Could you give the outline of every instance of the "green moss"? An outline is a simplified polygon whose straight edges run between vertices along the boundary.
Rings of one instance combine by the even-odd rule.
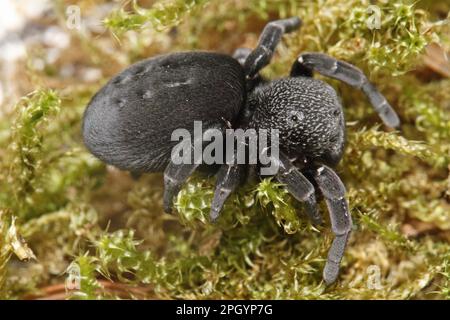
[[[151,9],[146,9],[138,6],[138,4],[134,1],[131,11],[126,11],[122,8],[111,13],[109,17],[104,20],[105,25],[115,31],[124,31],[142,28],[149,24],[152,27],[160,31],[177,25],[181,22],[184,15],[188,14],[191,10],[200,8],[210,0],[172,0],[170,1],[161,1],[154,4]]]
[[[13,112],[0,120],[0,295],[10,298],[23,297],[51,284],[74,280],[72,274],[79,274],[79,289],[67,291],[67,297],[77,299],[124,298],[112,286],[128,286],[127,297],[153,298],[334,299],[408,299],[450,298],[448,261],[450,222],[449,186],[450,142],[450,83],[448,79],[426,76],[421,63],[425,46],[434,40],[449,50],[448,23],[436,20],[450,7],[445,3],[428,5],[406,1],[384,1],[378,5],[381,13],[380,29],[367,28],[369,0],[265,1],[175,1],[158,2],[148,7],[144,3],[118,6],[106,17],[105,24],[120,40],[121,47],[114,47],[115,38],[106,33],[98,36],[72,34],[73,45],[60,63],[74,62],[100,68],[106,78],[96,83],[81,84],[78,78],[58,89],[39,89],[21,99]],[[128,175],[106,166],[87,152],[80,139],[80,121],[87,102],[115,69],[125,68],[127,62],[170,51],[198,49],[230,53],[239,46],[253,47],[266,20],[293,15],[303,18],[302,31],[284,37],[273,61],[263,72],[267,77],[285,76],[296,56],[302,51],[321,51],[350,62],[364,70],[396,109],[402,120],[401,132],[384,129],[363,95],[341,83],[331,81],[342,97],[347,121],[347,147],[343,160],[336,169],[346,184],[354,226],[337,284],[327,288],[322,281],[322,269],[333,237],[325,204],[320,200],[320,213],[326,218],[323,226],[314,228],[305,216],[302,207],[282,186],[271,179],[247,183],[228,199],[218,222],[210,225],[208,216],[216,179],[196,174],[187,182],[174,203],[176,213],[169,215],[162,212],[162,175],[147,175],[134,182]],[[35,72],[32,77],[59,84],[58,73]],[[84,15],[89,15],[97,4],[80,0]],[[21,262],[21,258],[32,258],[33,253],[38,259]],[[11,267],[20,263],[22,273]],[[116,55],[106,54],[112,47]]]

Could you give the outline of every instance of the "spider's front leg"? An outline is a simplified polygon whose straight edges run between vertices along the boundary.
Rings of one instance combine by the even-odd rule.
[[[302,53],[294,63],[291,70],[291,76],[312,76],[313,71],[316,71],[323,75],[342,81],[347,84],[362,90],[366,94],[375,110],[386,125],[393,128],[397,128],[400,124],[399,117],[384,97],[367,78],[360,69],[348,63],[341,61],[322,53]]]
[[[297,17],[294,17],[286,19],[278,20],[270,22],[266,25],[259,39],[257,47],[249,54],[244,52],[242,53],[248,55],[245,61],[244,66],[245,73],[249,78],[253,78],[261,69],[269,63],[274,53],[276,47],[280,41],[283,34],[291,32],[298,29],[301,25],[301,20]]]
[[[323,273],[323,277],[326,283],[330,284],[334,282],[338,276],[340,263],[343,256],[352,226],[352,220],[348,209],[348,205],[345,196],[346,192],[345,187],[336,173],[330,168],[324,165],[322,165],[314,171],[313,176],[325,199],[329,211],[332,228],[335,237],[328,254],[328,258]]]
[[[273,161],[277,161],[278,167],[278,172],[276,175],[276,179],[280,182],[286,185],[286,187],[290,194],[299,201],[304,203],[307,214],[314,224],[321,224],[322,218],[318,212],[314,186],[311,183],[289,159],[287,156],[280,152],[278,159],[275,157],[272,158]]]

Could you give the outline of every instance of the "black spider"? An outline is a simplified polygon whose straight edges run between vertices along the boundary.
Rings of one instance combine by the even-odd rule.
[[[166,211],[170,211],[173,199],[183,184],[199,164],[174,164],[171,160],[171,151],[176,142],[171,141],[171,133],[178,128],[192,129],[194,120],[200,120],[210,128],[224,128],[224,120],[235,128],[278,129],[280,133],[280,155],[276,160],[280,168],[276,177],[294,197],[305,204],[306,211],[313,222],[320,223],[321,217],[317,211],[314,184],[320,189],[328,206],[332,228],[335,235],[323,273],[324,280],[328,285],[337,279],[340,264],[352,226],[352,222],[345,197],[346,189],[338,176],[332,169],[342,158],[345,140],[345,124],[340,100],[333,88],[324,82],[312,78],[313,71],[342,81],[363,91],[387,127],[398,127],[399,118],[386,100],[358,68],[321,53],[302,53],[294,63],[289,77],[270,81],[264,79],[257,73],[270,62],[275,49],[283,34],[298,29],[302,23],[298,17],[269,22],[262,32],[256,50],[238,48],[233,56],[208,52],[193,52],[175,53],[156,57],[134,64],[113,78],[93,97],[84,114],[83,133],[86,146],[98,158],[121,169],[133,172],[151,172],[164,171],[164,206]],[[216,220],[225,201],[246,175],[248,166],[233,164],[223,164],[217,172],[217,183],[211,209],[211,219]]]

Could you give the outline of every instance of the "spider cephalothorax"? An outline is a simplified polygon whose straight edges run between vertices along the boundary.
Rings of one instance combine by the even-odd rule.
[[[175,163],[170,153],[177,144],[170,137],[177,128],[185,128],[192,132],[194,121],[202,121],[208,127],[223,130],[230,126],[234,128],[279,130],[279,155],[271,159],[277,164],[278,170],[275,176],[295,198],[304,203],[306,213],[317,224],[322,220],[317,209],[314,184],[320,189],[328,206],[332,228],[335,235],[323,273],[325,283],[333,283],[338,275],[339,267],[351,229],[352,222],[345,196],[345,187],[332,168],[339,162],[342,156],[345,142],[345,125],[341,102],[333,88],[324,82],[312,78],[314,71],[326,76],[340,80],[364,92],[376,111],[387,126],[398,127],[399,119],[389,104],[358,68],[321,53],[303,53],[293,63],[289,77],[271,81],[260,76],[259,71],[270,62],[275,49],[283,34],[298,29],[302,23],[298,17],[271,22],[265,27],[254,50],[240,48],[231,56],[209,52],[193,52],[175,53],[156,57],[134,64],[112,79],[93,97],[86,110],[83,123],[83,135],[86,146],[96,156],[107,163],[132,172],[152,172],[164,170],[164,206],[166,211],[171,211],[173,199],[189,176],[201,163],[195,162]],[[217,219],[225,201],[247,174],[248,166],[232,162],[222,164],[217,173],[217,182],[210,213],[212,222]],[[189,141],[188,150],[196,143]]]
[[[304,156],[312,160],[321,160],[328,164],[333,165],[340,160],[343,151],[345,128],[342,108],[338,97],[332,87],[322,81],[310,78],[299,77],[276,80],[256,87],[250,94],[248,98],[248,104],[254,110],[249,126],[257,128],[278,129],[280,134],[280,144],[286,153],[293,156]],[[334,161],[327,159],[331,154]]]

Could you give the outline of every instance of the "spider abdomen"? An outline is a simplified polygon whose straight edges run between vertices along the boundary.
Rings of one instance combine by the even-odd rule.
[[[169,161],[171,150],[176,143],[171,141],[171,134],[175,129],[184,128],[192,131],[194,121],[201,121],[206,124],[226,120],[232,122],[241,109],[245,98],[245,78],[242,68],[236,60],[227,55],[205,52],[185,52],[160,56],[142,61],[129,67],[114,77],[93,97],[84,114],[83,127],[83,135],[85,143],[89,150],[100,159],[121,169],[139,172],[162,171]]]

